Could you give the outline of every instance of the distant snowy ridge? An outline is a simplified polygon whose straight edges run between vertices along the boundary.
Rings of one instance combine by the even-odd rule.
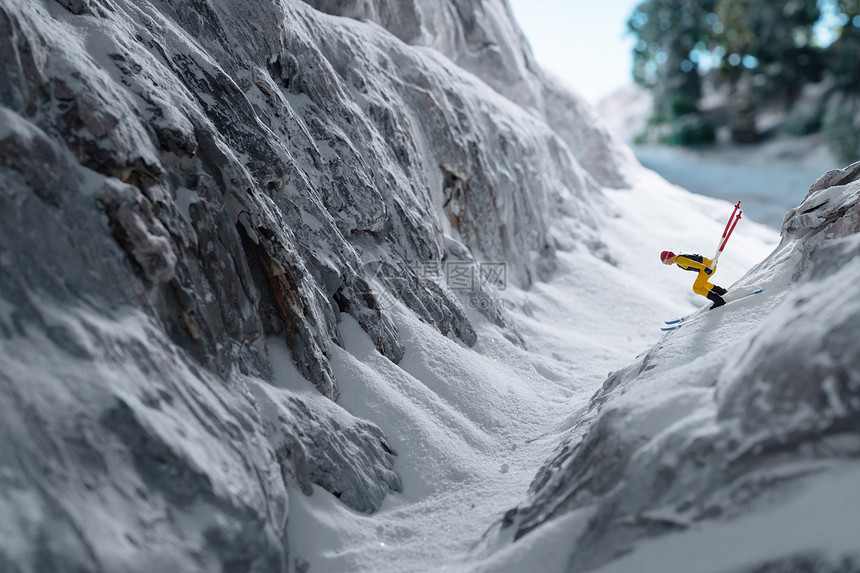
[[[568,571],[685,571],[742,572],[783,571],[848,572],[860,569],[860,508],[855,491],[860,468],[860,355],[860,167],[859,163],[821,176],[799,207],[786,214],[780,246],[734,286],[760,285],[764,292],[695,317],[679,331],[670,333],[628,367],[610,374],[571,434],[534,478],[528,500],[507,514],[498,531],[503,539],[527,539],[548,532],[556,537]],[[547,526],[563,518],[569,537]]]
[[[341,326],[354,320],[381,356],[397,364],[406,350],[389,304],[401,305],[438,333],[472,347],[478,340],[466,305],[491,287],[478,286],[464,296],[420,272],[421,264],[506,262],[511,284],[527,286],[552,273],[558,251],[585,245],[600,250],[599,224],[606,214],[602,186],[624,187],[631,155],[607,133],[588,107],[537,71],[503,1],[377,5],[421,10],[416,37],[408,18],[397,38],[377,26],[323,14],[298,1],[11,0],[0,5],[0,405],[0,569],[12,571],[282,571],[304,567],[292,556],[287,532],[290,487],[309,493],[318,485],[358,512],[376,512],[387,494],[403,487],[394,469],[394,448],[379,428],[334,404],[288,390],[284,379],[309,379],[325,397],[337,400],[346,377],[336,375],[331,359],[345,343]],[[478,308],[510,340],[521,342],[517,330],[499,307]],[[291,360],[273,367],[275,337],[285,340]]]

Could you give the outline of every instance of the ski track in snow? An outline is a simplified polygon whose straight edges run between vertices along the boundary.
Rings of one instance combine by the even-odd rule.
[[[559,268],[550,281],[536,284],[528,291],[509,289],[501,294],[528,346],[525,350],[512,344],[476,313],[472,313],[480,339],[474,350],[446,338],[402,308],[395,313],[408,351],[397,367],[376,352],[367,335],[348,316],[341,325],[346,349],[334,348],[333,364],[337,377],[342,380],[340,404],[353,414],[379,425],[398,454],[395,467],[403,481],[403,493],[389,495],[379,512],[369,516],[351,510],[316,485],[311,498],[292,490],[289,534],[295,557],[308,563],[314,572],[522,571],[525,563],[549,571],[565,569],[566,557],[558,548],[584,518],[581,512],[565,517],[511,546],[481,539],[507,510],[522,502],[535,472],[579,419],[579,414],[610,371],[624,366],[661,339],[662,320],[688,314],[707,302],[690,291],[694,275],[661,265],[657,255],[662,249],[713,254],[731,204],[690,194],[643,170],[633,190],[606,190],[612,209],[602,237],[612,264],[583,249],[559,253]],[[714,280],[728,288],[777,244],[776,232],[745,220],[730,240]],[[283,384],[309,400],[325,400],[295,372],[287,357],[272,356]],[[665,415],[683,417],[697,402],[685,392]],[[694,349],[678,348],[677,359],[685,359]]]

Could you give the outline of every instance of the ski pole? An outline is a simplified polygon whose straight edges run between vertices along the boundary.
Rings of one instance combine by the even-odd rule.
[[[719,243],[717,251],[709,268],[713,271],[720,256],[728,240],[742,216],[742,211],[740,208],[741,200],[734,207],[733,213],[730,216]]]
[[[734,218],[737,211],[740,210],[740,205],[741,201],[740,200],[734,207],[733,213],[730,216],[725,229],[721,238],[725,239],[730,232],[729,227],[732,223],[732,219]]]
[[[739,211],[735,220],[724,239],[719,249],[721,253],[729,238],[734,230],[742,215],[742,211]]]

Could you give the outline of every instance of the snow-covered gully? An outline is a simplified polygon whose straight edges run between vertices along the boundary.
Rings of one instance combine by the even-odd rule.
[[[404,480],[403,493],[389,496],[378,513],[368,516],[351,511],[322,490],[309,498],[291,497],[294,521],[289,534],[314,571],[565,571],[573,530],[548,526],[545,531],[509,546],[510,532],[497,530],[504,514],[523,500],[536,472],[562,440],[583,435],[591,396],[600,388],[610,371],[621,369],[660,338],[663,318],[694,311],[702,303],[692,294],[686,273],[672,273],[661,267],[657,254],[668,244],[703,250],[715,247],[731,205],[685,193],[642,170],[632,190],[608,191],[614,216],[607,220],[601,259],[586,247],[559,254],[558,268],[551,279],[527,290],[509,289],[501,294],[527,346],[526,350],[509,342],[496,327],[475,315],[480,342],[470,350],[444,337],[399,309],[397,324],[407,332],[407,352],[399,367],[387,364],[357,327],[348,327],[346,348],[335,358],[336,370],[351,380],[339,401],[349,411],[382,427],[398,454],[395,468]],[[774,247],[775,234],[760,225],[744,222],[716,275],[729,286]],[[656,218],[662,222],[655,231],[649,224]]]

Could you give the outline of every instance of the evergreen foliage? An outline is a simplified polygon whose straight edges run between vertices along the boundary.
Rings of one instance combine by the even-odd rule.
[[[854,93],[860,93],[860,0],[837,0],[839,18],[841,24],[838,30],[836,39],[828,49],[825,58],[826,67],[833,77],[836,87],[842,91]]]
[[[701,113],[700,104],[704,77],[727,88],[733,105],[728,111],[728,123],[732,139],[737,142],[754,142],[760,137],[755,122],[762,109],[780,106],[787,114],[786,131],[803,135],[821,129],[841,129],[840,133],[827,137],[835,147],[851,139],[844,132],[851,131],[831,118],[824,122],[825,108],[806,105],[804,109],[794,109],[804,86],[827,79],[836,93],[860,94],[860,0],[643,0],[628,19],[628,28],[635,37],[633,76],[636,82],[652,91],[654,103],[651,125],[664,125],[664,140],[683,145],[705,143],[713,131],[712,119]],[[815,26],[829,27],[830,39],[823,41]],[[847,153],[857,154],[856,147]]]
[[[709,37],[710,30],[706,18],[712,11],[715,0],[646,0],[637,7],[628,22],[628,27],[638,38],[634,51],[634,79],[653,91],[655,104],[654,113],[657,122],[671,122],[680,117],[698,111],[697,103],[701,95],[701,80],[697,60],[692,55],[697,46],[702,47]]]

